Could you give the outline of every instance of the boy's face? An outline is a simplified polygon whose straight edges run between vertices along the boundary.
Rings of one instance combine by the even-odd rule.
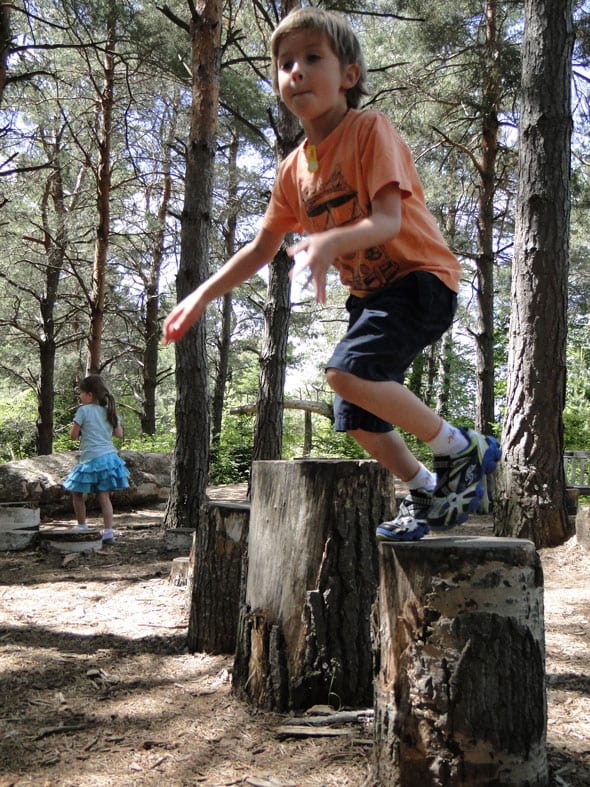
[[[333,110],[347,110],[346,91],[355,85],[359,77],[359,67],[355,64],[342,66],[326,35],[315,31],[304,30],[288,34],[279,43],[277,55],[277,73],[280,96],[287,107],[303,122],[316,120]]]

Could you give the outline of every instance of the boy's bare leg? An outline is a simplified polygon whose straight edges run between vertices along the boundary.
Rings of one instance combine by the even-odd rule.
[[[408,448],[402,437],[395,431],[379,433],[374,433],[361,430],[351,430],[347,432],[376,460],[398,478],[403,481],[413,478],[420,469],[420,464]]]
[[[105,530],[112,530],[114,520],[112,503],[111,501],[109,492],[98,492],[98,499],[103,518]]]
[[[330,367],[327,371],[327,381],[334,391],[344,399],[374,414],[383,420],[393,424],[416,436],[420,440],[427,442],[433,439],[441,427],[442,419],[408,389],[395,381],[372,381],[362,379],[352,374]]]

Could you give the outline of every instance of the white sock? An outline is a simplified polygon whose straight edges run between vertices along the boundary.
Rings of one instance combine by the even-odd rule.
[[[103,530],[102,537],[103,539],[112,538],[114,537],[114,533],[112,528],[108,528]]]
[[[451,425],[443,419],[439,432],[432,440],[427,442],[427,444],[435,455],[453,455],[458,453],[465,449],[468,445],[469,441],[458,428]]]
[[[405,482],[410,490],[422,489],[428,492],[433,492],[436,486],[437,475],[433,473],[420,462],[420,467],[416,474],[407,481]]]

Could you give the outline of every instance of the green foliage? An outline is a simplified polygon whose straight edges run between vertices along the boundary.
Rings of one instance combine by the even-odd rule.
[[[36,438],[36,423],[37,407],[34,393],[31,389],[23,391],[6,391],[0,397],[0,461],[10,461],[25,458],[34,454]]]
[[[213,444],[210,454],[210,463],[209,478],[211,484],[239,483],[249,479],[253,452],[254,416],[232,416],[228,415],[223,419],[222,431],[219,441]]]
[[[155,435],[146,435],[139,432],[129,438],[126,431],[125,436],[121,442],[121,446],[129,450],[152,453],[170,453],[174,451],[175,443],[175,433],[169,430],[157,431]]]
[[[568,356],[567,394],[566,405],[563,416],[564,424],[564,445],[567,450],[590,450],[590,379],[588,375],[588,369],[590,365],[590,343],[585,345],[578,343],[574,347],[571,341]],[[574,341],[581,342],[588,333],[588,327],[584,329],[572,332]]]
[[[102,57],[87,58],[87,47],[104,33],[103,7],[79,6],[83,27],[72,13],[77,4],[49,1],[43,15],[28,18],[32,38],[42,46],[9,63],[14,77],[29,69],[33,78],[10,80],[3,97],[0,147],[4,160],[28,168],[2,182],[3,235],[0,239],[0,322],[4,334],[0,362],[15,391],[0,398],[0,460],[34,454],[41,341],[46,338],[39,307],[60,244],[48,247],[49,238],[66,240],[53,321],[58,341],[55,369],[54,450],[75,448],[68,434],[77,403],[73,387],[85,367],[88,312],[96,218],[96,86]],[[139,412],[142,405],[147,289],[163,183],[160,176],[164,154],[171,152],[172,199],[168,212],[160,293],[161,315],[171,308],[180,222],[190,97],[190,38],[151,4],[120,6],[126,22],[117,49],[123,67],[117,67],[112,143],[114,188],[110,196],[111,230],[103,344],[106,378],[119,403],[125,426],[124,448],[167,452],[174,449],[174,347],[160,348],[157,394],[157,435],[142,437]],[[432,211],[463,262],[464,277],[449,376],[448,411],[453,424],[472,425],[476,398],[472,335],[477,329],[472,287],[476,277],[470,261],[477,256],[477,179],[470,153],[479,158],[483,81],[489,77],[483,6],[471,0],[457,4],[404,0],[395,9],[420,23],[353,14],[369,62],[373,95],[366,100],[388,113],[412,148]],[[268,33],[263,7],[237,6],[226,8],[224,64],[210,244],[211,272],[225,260],[229,217],[227,147],[234,131],[247,141],[239,156],[239,209],[235,246],[246,244],[266,206],[275,168],[273,134],[267,115],[275,108],[265,78],[268,59]],[[515,99],[520,73],[521,6],[497,5],[497,48],[492,62],[501,75],[498,100],[501,121],[498,195],[494,230],[498,266],[494,299],[496,330],[496,395],[499,408],[505,406],[510,286],[514,195],[516,175],[514,121],[519,108]],[[587,116],[581,125],[581,109],[576,114],[570,270],[570,323],[583,328],[570,330],[564,440],[568,448],[590,448],[590,405],[587,380],[589,337],[582,318],[587,314],[590,183],[587,174]],[[258,387],[258,358],[264,326],[265,279],[260,275],[234,290],[231,352],[225,406],[255,400]],[[298,379],[305,374],[307,390],[325,393],[323,365],[343,327],[343,290],[330,286],[330,308],[318,308],[306,294],[291,314],[289,350]],[[213,484],[247,479],[253,450],[254,417],[225,415],[219,443],[214,444],[210,465]],[[329,420],[314,414],[311,456],[362,458],[365,453],[348,435],[335,433]],[[285,411],[283,457],[292,458],[303,454],[304,413]],[[212,304],[207,313],[209,370],[212,390],[219,356],[219,310]],[[578,18],[580,56],[588,57],[588,19]],[[166,139],[177,100],[180,120],[171,146]],[[174,0],[167,5],[181,18],[188,20],[187,4]],[[409,436],[410,448],[428,462],[428,449]],[[252,69],[243,62],[243,52],[253,57]],[[434,380],[432,405],[442,380]],[[60,194],[58,173],[65,200],[49,198]]]

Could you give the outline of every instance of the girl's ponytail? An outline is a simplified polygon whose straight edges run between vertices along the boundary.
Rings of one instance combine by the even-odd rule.
[[[115,400],[112,394],[107,390],[105,394],[105,402],[103,406],[105,406],[107,411],[107,419],[112,426],[116,428],[118,424],[118,419],[116,409],[116,405]]]
[[[115,429],[118,425],[118,420],[115,399],[106,386],[99,375],[89,375],[80,382],[80,390],[92,394],[98,403],[102,406],[106,408],[108,421]]]

